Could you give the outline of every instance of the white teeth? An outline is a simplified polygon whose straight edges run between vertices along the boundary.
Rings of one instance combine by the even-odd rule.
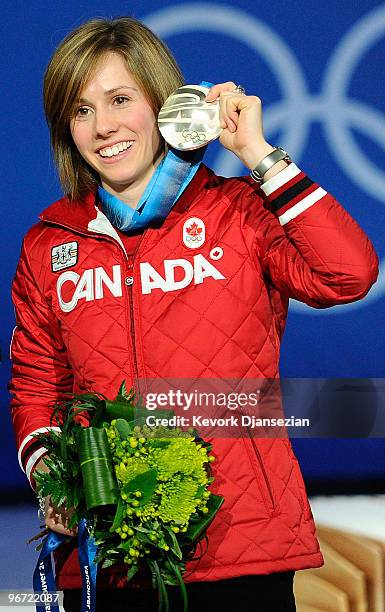
[[[123,141],[121,142],[116,144],[111,147],[107,147],[103,149],[99,150],[99,154],[103,157],[111,157],[115,155],[117,155],[121,152],[126,150],[132,146],[133,142],[134,141]]]

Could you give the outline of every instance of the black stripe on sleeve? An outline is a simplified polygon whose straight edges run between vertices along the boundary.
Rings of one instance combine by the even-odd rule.
[[[21,456],[21,462],[25,470],[26,463],[27,465],[28,460],[33,453],[40,448],[44,448],[44,443],[43,445],[42,440],[35,440],[35,441],[26,446],[26,448],[22,451]]]
[[[315,183],[308,177],[304,177],[304,178],[288,189],[275,199],[270,201],[270,206],[273,211],[278,211],[282,207],[288,203],[302,192],[306,190]]]

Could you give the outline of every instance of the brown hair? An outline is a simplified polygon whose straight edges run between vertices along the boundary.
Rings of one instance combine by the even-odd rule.
[[[70,130],[70,124],[76,102],[83,88],[92,76],[98,63],[106,52],[113,51],[122,55],[126,62],[129,70],[145,96],[156,117],[160,108],[169,95],[183,84],[183,77],[171,53],[164,43],[144,25],[133,18],[123,17],[112,20],[92,19],[71,32],[62,42],[56,50],[47,68],[44,79],[44,108],[50,130],[52,147],[62,187],[70,199],[82,197],[90,190],[94,190],[99,183],[99,176],[82,158],[73,141]]]

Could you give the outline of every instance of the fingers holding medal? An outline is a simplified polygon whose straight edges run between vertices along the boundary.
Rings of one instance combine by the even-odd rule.
[[[263,132],[262,109],[262,103],[259,97],[252,95],[246,95],[244,88],[242,86],[238,86],[231,91],[222,91],[219,96],[220,102],[220,118],[222,130],[219,139],[223,146],[234,153],[246,166],[252,166],[256,157],[255,152],[256,147],[264,151],[267,146]]]
[[[233,81],[228,82],[215,85],[210,89],[206,98],[206,102],[213,102],[219,99],[220,109],[220,125],[222,129],[228,129],[232,132],[236,132],[238,121],[238,114],[234,108],[229,108],[228,101],[230,97],[245,95],[245,88],[241,85],[236,85]]]

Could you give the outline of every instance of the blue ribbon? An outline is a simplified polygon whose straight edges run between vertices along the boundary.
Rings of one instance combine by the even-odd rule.
[[[79,522],[78,529],[78,550],[80,569],[82,581],[82,591],[81,612],[95,612],[96,606],[96,585],[97,565],[94,561],[96,555],[97,547],[94,540],[89,534],[86,521],[83,519]],[[56,592],[56,586],[53,571],[51,554],[55,550],[69,537],[50,530],[41,550],[33,576],[33,586],[35,593],[47,592],[52,593]],[[59,605],[53,602],[39,603],[36,603],[36,612],[59,612]]]
[[[51,553],[61,545],[66,540],[66,536],[50,531],[42,547],[33,576],[33,586],[35,593],[47,592],[51,593],[56,592],[56,587],[52,565]],[[36,603],[36,612],[59,612],[59,605],[53,602],[41,603]]]
[[[96,606],[96,585],[97,565],[94,561],[96,555],[97,547],[94,540],[89,534],[85,519],[81,519],[78,526],[78,550],[80,569],[82,581],[82,591],[81,612],[95,612]]]
[[[137,232],[145,229],[151,225],[160,224],[167,216],[176,201],[195,175],[198,169],[206,148],[186,153],[170,149],[164,160],[159,164],[135,209],[100,187],[98,191],[99,197],[103,205],[103,211],[112,224],[122,231]]]

